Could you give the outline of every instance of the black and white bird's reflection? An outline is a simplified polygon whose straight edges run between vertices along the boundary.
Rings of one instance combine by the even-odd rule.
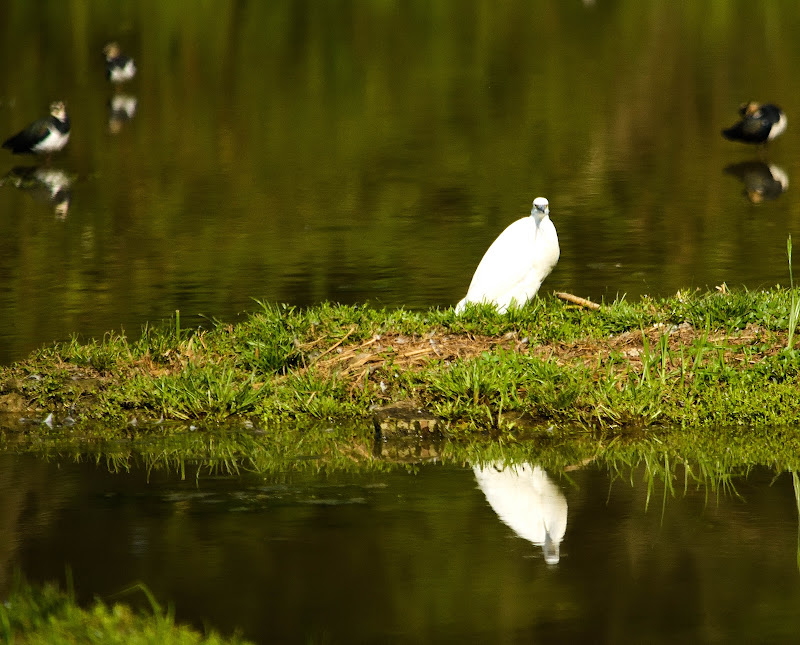
[[[52,207],[55,215],[59,219],[64,219],[68,213],[72,194],[71,187],[73,183],[73,177],[63,170],[47,166],[20,166],[11,169],[4,177],[0,178],[0,186],[10,185],[29,194],[36,201],[48,204]]]
[[[125,123],[131,121],[135,116],[139,100],[134,96],[123,94],[116,94],[108,101],[108,129],[111,134],[118,134]]]
[[[727,174],[737,177],[744,185],[744,195],[754,204],[759,204],[763,202],[777,199],[788,189],[789,181],[787,173],[780,167],[774,164],[770,164],[760,161],[753,160],[738,163],[727,166],[724,170]]]
[[[507,464],[496,462],[473,467],[474,475],[489,504],[501,520],[521,537],[542,548],[545,561],[549,564],[558,564],[560,557],[560,545],[566,531],[568,507],[566,498],[560,489],[540,466],[527,463]]]

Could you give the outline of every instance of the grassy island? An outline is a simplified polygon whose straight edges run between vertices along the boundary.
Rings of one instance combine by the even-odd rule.
[[[501,316],[487,306],[474,307],[458,317],[452,309],[418,312],[325,304],[307,309],[264,304],[240,324],[216,324],[210,329],[182,329],[179,314],[164,327],[146,327],[135,340],[114,332],[101,340],[65,342],[41,349],[23,361],[0,369],[0,410],[11,430],[22,428],[29,434],[79,433],[108,439],[170,434],[170,429],[235,423],[266,436],[300,427],[360,427],[390,435],[411,433],[452,437],[532,435],[569,428],[609,436],[674,428],[730,428],[793,427],[800,421],[800,399],[797,395],[800,354],[794,347],[798,308],[796,291],[779,287],[764,291],[685,292],[666,299],[617,300],[592,311],[548,295]]]

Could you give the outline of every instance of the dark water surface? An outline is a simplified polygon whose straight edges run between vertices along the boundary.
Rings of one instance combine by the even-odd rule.
[[[507,224],[529,212],[533,197],[548,196],[561,243],[562,259],[543,287],[595,298],[671,294],[680,289],[719,285],[762,287],[787,282],[786,235],[800,229],[798,144],[800,116],[800,17],[795,0],[678,3],[670,0],[472,2],[468,0],[281,2],[210,1],[192,6],[151,1],[37,2],[6,0],[0,9],[0,135],[4,138],[45,113],[51,99],[67,100],[73,123],[72,141],[51,165],[71,181],[58,210],[39,180],[19,169],[0,189],[0,363],[18,359],[37,346],[78,333],[95,337],[120,328],[136,337],[143,323],[167,319],[178,308],[186,325],[202,324],[203,316],[230,321],[254,306],[253,298],[305,306],[325,300],[416,308],[452,305],[463,296],[482,252]],[[739,103],[751,99],[776,102],[788,112],[789,130],[765,152],[722,140],[719,131],[734,121]],[[116,93],[105,81],[101,47],[113,37],[138,61],[139,76]],[[136,111],[128,121],[109,122],[109,101],[127,99]],[[0,151],[0,176],[35,161]],[[764,173],[774,165],[790,180],[784,195]]]
[[[33,580],[62,579],[69,564],[79,599],[120,599],[115,593],[140,580],[161,600],[175,602],[178,620],[206,623],[227,632],[236,628],[259,642],[383,642],[712,643],[793,642],[800,629],[800,573],[798,569],[798,519],[791,475],[758,470],[732,480],[737,492],[719,495],[694,486],[663,497],[663,484],[656,482],[648,508],[646,480],[640,470],[615,481],[591,465],[563,479],[530,466],[517,483],[483,477],[480,489],[472,469],[427,465],[412,473],[207,477],[186,477],[134,468],[129,473],[111,474],[103,466],[4,454],[0,456],[0,595],[7,587],[16,567]],[[517,536],[510,526],[522,518],[546,524],[560,547],[558,564],[546,564],[542,547]],[[540,484],[536,494],[525,493],[525,477],[538,470]],[[494,512],[502,507],[507,526]]]

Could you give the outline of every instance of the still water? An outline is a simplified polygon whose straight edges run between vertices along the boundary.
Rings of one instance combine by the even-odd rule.
[[[420,466],[416,473],[401,471],[366,474],[194,477],[136,468],[117,475],[96,464],[0,454],[0,595],[17,567],[31,580],[62,579],[69,564],[79,599],[144,600],[117,592],[142,580],[163,603],[174,601],[178,619],[227,631],[238,629],[257,642],[421,642],[676,643],[793,642],[800,628],[800,573],[798,569],[798,516],[791,475],[757,469],[732,480],[735,491],[717,494],[699,486],[663,495],[663,484],[656,482],[648,504],[648,484],[640,469],[614,477],[592,465],[562,476],[529,464],[510,471],[496,464],[477,469],[437,465]]]
[[[73,124],[71,141],[46,172],[36,174],[34,159],[0,155],[0,289],[0,363],[17,360],[38,346],[78,333],[87,338],[120,329],[135,337],[144,323],[165,320],[178,308],[186,325],[208,324],[208,318],[229,321],[255,307],[254,298],[303,306],[326,300],[416,309],[452,305],[463,296],[482,253],[506,225],[529,212],[534,196],[546,196],[561,240],[561,260],[542,288],[596,298],[671,294],[680,289],[720,285],[760,288],[787,282],[786,238],[800,233],[798,134],[800,107],[798,13],[795,0],[678,3],[670,0],[473,1],[469,0],[278,2],[213,1],[196,3],[189,13],[173,3],[135,0],[37,3],[7,0],[0,7],[0,134],[3,139],[45,113],[50,100],[66,99]],[[738,104],[751,99],[777,103],[788,113],[789,129],[765,151],[723,140],[719,131],[736,121]],[[112,38],[138,62],[137,78],[114,91],[105,80],[102,48]],[[789,181],[785,193],[774,177]]]

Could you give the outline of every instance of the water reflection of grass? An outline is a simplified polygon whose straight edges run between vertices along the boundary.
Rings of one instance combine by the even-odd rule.
[[[617,436],[601,435],[576,427],[539,433],[511,433],[500,436],[487,433],[470,438],[385,438],[375,435],[371,425],[357,425],[295,428],[287,427],[273,433],[224,429],[194,429],[184,428],[185,432],[127,440],[98,441],[88,437],[20,437],[2,442],[4,450],[33,453],[47,459],[71,459],[96,463],[112,472],[127,472],[133,469],[177,474],[182,478],[227,475],[263,474],[293,471],[364,471],[410,468],[425,462],[459,465],[498,462],[539,464],[550,472],[569,473],[588,466],[609,470],[617,478],[631,478],[635,472],[643,472],[650,491],[659,480],[665,482],[671,494],[695,484],[712,493],[735,494],[734,480],[756,467],[768,467],[780,473],[800,468],[800,433],[791,428],[774,428],[746,431],[737,427],[708,429],[662,428],[657,434],[637,432]]]
[[[492,438],[488,433],[472,441],[445,441],[430,449],[430,458],[444,464],[471,465],[483,462],[524,462],[541,465],[556,480],[560,473],[586,488],[590,482],[602,482],[604,478],[576,477],[576,469],[601,470],[630,483],[641,493],[629,497],[637,508],[658,502],[655,491],[662,495],[661,502],[664,507],[688,491],[705,490],[710,497],[735,494],[732,482],[746,477],[755,466],[766,466],[778,473],[796,466],[798,452],[795,438],[790,430],[773,430],[748,437],[737,428],[695,432],[679,429],[664,429],[655,436],[644,436],[638,432],[605,438],[575,427],[569,434],[557,430],[525,436]],[[133,479],[142,479],[141,467],[189,477],[245,474],[250,471],[283,473],[286,469],[302,469],[312,472],[345,467],[353,469],[387,468],[413,469],[413,463],[389,461],[381,455],[390,452],[378,443],[383,452],[379,454],[369,435],[364,441],[360,459],[354,460],[352,454],[317,454],[315,458],[289,460],[290,454],[264,449],[268,439],[262,434],[217,431],[173,434],[160,440],[151,437],[149,444],[118,442],[103,445],[54,442],[49,446],[36,438],[30,438],[30,448],[64,462],[72,459],[92,459],[114,470],[138,469]],[[605,492],[601,483],[593,498],[602,502]],[[625,524],[614,512],[604,522]],[[686,539],[692,543],[703,541],[702,533]],[[343,430],[334,444],[348,436]],[[682,551],[688,544],[679,541],[677,548]],[[625,530],[641,530],[640,523]],[[687,517],[671,515],[672,522]],[[201,482],[199,492],[210,486]],[[573,557],[578,558],[577,549],[573,544]],[[181,489],[191,494],[194,486]],[[163,474],[156,487],[163,487]],[[440,498],[434,508],[442,509]],[[274,480],[260,477],[259,482]]]

